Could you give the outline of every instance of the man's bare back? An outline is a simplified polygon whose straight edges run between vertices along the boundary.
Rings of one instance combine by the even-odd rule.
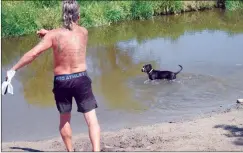
[[[39,55],[51,48],[53,49],[54,68],[53,92],[57,108],[60,114],[60,119],[59,130],[65,145],[68,151],[73,151],[72,142],[72,132],[70,123],[72,106],[72,99],[75,99],[77,106],[77,111],[84,114],[85,120],[88,126],[90,139],[93,147],[93,151],[100,151],[100,129],[95,110],[98,106],[92,91],[92,81],[87,72],[86,59],[86,50],[88,38],[88,32],[85,28],[78,26],[78,20],[80,19],[79,6],[77,0],[63,0],[63,8],[62,12],[63,26],[62,28],[50,30],[50,31],[42,29],[36,33],[42,37],[41,42],[23,55],[22,58],[7,72],[14,72],[35,60]]]
[[[84,28],[76,25],[74,26],[72,31],[62,28],[50,31],[52,39],[52,44],[54,59],[54,75],[69,74],[84,71],[86,70],[86,49],[88,37],[88,31]]]

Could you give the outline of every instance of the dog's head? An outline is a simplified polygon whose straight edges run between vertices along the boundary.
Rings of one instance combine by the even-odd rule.
[[[151,71],[152,69],[152,65],[151,64],[147,64],[143,66],[141,70],[142,72],[146,72],[147,73]]]

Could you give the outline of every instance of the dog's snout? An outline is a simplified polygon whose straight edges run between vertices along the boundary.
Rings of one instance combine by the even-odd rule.
[[[144,67],[140,70],[143,72],[144,72]]]

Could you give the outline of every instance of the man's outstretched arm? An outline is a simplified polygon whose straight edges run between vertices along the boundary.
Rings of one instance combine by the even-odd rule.
[[[22,57],[17,63],[17,64],[12,67],[11,70],[17,71],[19,69],[30,63],[42,53],[48,49],[52,46],[52,43],[51,34],[47,33],[49,34],[44,35],[46,36],[42,38],[41,42],[38,43],[40,44],[38,44],[33,48],[22,56]]]

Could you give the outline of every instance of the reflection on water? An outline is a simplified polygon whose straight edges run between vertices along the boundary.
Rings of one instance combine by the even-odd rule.
[[[132,61],[131,60],[128,56],[116,54],[120,51],[114,47],[116,46],[108,46],[106,51],[102,51],[98,52],[98,56],[96,56],[100,58],[100,64],[99,66],[102,71],[101,75],[94,78],[94,84],[93,86],[96,92],[99,93],[105,97],[106,101],[111,108],[128,109],[126,110],[133,109],[140,109],[143,107],[142,106],[139,102],[132,98],[133,93],[133,89],[129,88],[127,88],[127,85],[123,83],[126,82],[129,78],[134,76],[139,75],[138,70],[140,69],[139,65],[133,65]],[[127,72],[125,69],[126,67],[130,68]],[[104,60],[107,59],[109,60]]]
[[[87,51],[87,58],[88,72],[92,79],[93,83],[93,89],[100,106],[99,110],[102,126],[108,129],[112,123],[114,129],[133,124],[135,119],[138,123],[150,123],[166,121],[166,120],[195,115],[199,112],[206,112],[210,110],[215,109],[220,105],[229,105],[229,101],[237,99],[239,95],[243,93],[242,82],[239,82],[243,73],[242,59],[243,55],[241,41],[243,38],[243,16],[241,12],[227,13],[217,10],[216,11],[196,12],[173,16],[157,17],[151,20],[141,21],[129,21],[105,27],[93,28],[89,29],[89,45]],[[13,96],[7,96],[3,97],[3,136],[4,140],[31,139],[53,135],[55,127],[53,121],[52,113],[55,108],[55,103],[52,92],[53,83],[52,62],[52,51],[49,50],[31,64],[19,71],[14,79],[15,93]],[[2,40],[2,56],[3,74],[28,50],[32,48],[40,40],[34,35],[5,39]],[[180,63],[184,68],[175,82],[161,81],[157,81],[144,84],[147,79],[147,75],[141,72],[141,66],[146,63],[151,63],[155,69],[178,71]],[[46,127],[39,130],[39,136],[32,135],[26,138],[24,133],[29,133],[31,129],[35,129],[38,125],[31,125],[34,127],[27,127],[28,123],[36,119],[31,115],[38,117]],[[24,118],[23,121],[17,121],[13,114],[18,113]],[[80,132],[79,127],[74,126],[74,130]],[[43,114],[50,116],[48,122]],[[18,135],[12,131],[18,131],[23,135]],[[80,120],[75,115],[73,120]],[[114,123],[118,118],[120,123]],[[9,110],[15,108],[14,113]],[[25,118],[26,112],[30,116]],[[17,101],[19,106],[16,110]],[[23,122],[27,122],[24,127]]]
[[[200,12],[188,13],[176,16],[159,17],[148,21],[132,21],[126,22],[109,27],[104,27],[92,29],[90,30],[88,54],[88,60],[93,60],[89,62],[88,67],[94,60],[100,63],[92,64],[93,68],[89,69],[90,75],[94,75],[93,71],[100,71],[100,74],[94,76],[95,80],[93,85],[96,92],[101,92],[102,95],[106,97],[108,105],[115,108],[127,108],[131,107],[134,109],[144,107],[132,98],[133,90],[129,89],[124,82],[131,77],[141,74],[140,70],[143,63],[136,61],[148,62],[147,60],[152,63],[162,59],[164,57],[157,57],[164,48],[172,51],[182,46],[177,46],[175,41],[178,41],[180,36],[187,31],[191,31],[186,35],[193,35],[192,31],[197,31],[205,29],[210,29],[214,30],[223,29],[230,33],[233,33],[242,31],[242,15],[229,13],[225,14],[219,11],[211,11],[209,12]],[[28,103],[40,106],[54,106],[52,91],[52,52],[48,51],[21,72],[17,78],[23,83],[24,91],[24,95]],[[2,43],[3,44],[2,63],[4,67],[14,63],[27,50],[34,46],[39,40],[34,34],[30,36],[17,38],[4,39]],[[170,38],[170,40],[159,40],[154,44],[158,47],[151,46],[151,40],[153,41],[160,36],[166,38]],[[164,46],[168,43],[173,43],[174,45],[169,49]],[[126,40],[128,42],[123,45],[122,50],[119,48],[123,41],[121,40]],[[128,41],[132,38],[138,41]],[[159,43],[167,43],[162,45]]]

